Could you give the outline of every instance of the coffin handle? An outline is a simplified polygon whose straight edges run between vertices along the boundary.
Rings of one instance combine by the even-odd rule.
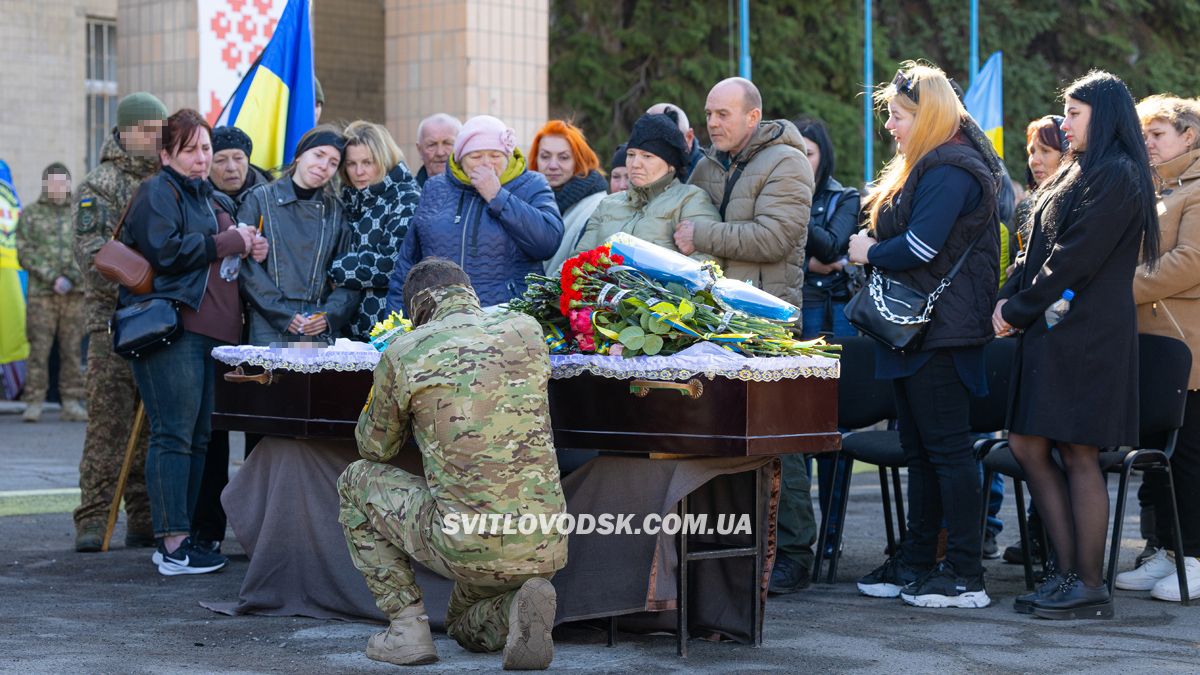
[[[694,378],[685,383],[639,379],[635,379],[630,382],[630,393],[641,398],[647,396],[652,389],[673,390],[691,399],[698,399],[703,393],[703,385],[698,379]]]
[[[242,366],[238,366],[233,371],[227,372],[223,375],[225,381],[233,383],[255,383],[267,386],[271,385],[274,381],[274,374],[272,370],[265,370],[261,373],[254,375],[247,375],[244,371]]]

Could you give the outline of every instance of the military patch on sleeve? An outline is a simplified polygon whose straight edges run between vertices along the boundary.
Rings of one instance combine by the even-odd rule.
[[[83,197],[78,201],[77,220],[76,227],[78,233],[86,233],[96,230],[98,219],[98,213],[101,209],[97,207],[94,199],[90,197]]]

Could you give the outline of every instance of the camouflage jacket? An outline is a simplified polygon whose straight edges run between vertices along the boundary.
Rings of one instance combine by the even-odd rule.
[[[104,330],[117,306],[118,286],[99,275],[92,265],[93,258],[104,243],[110,239],[133,194],[143,181],[159,169],[158,160],[137,157],[126,152],[119,143],[115,128],[101,149],[101,163],[84,178],[76,192],[72,216],[75,228],[74,251],[75,259],[82,273],[84,284],[87,331]]]
[[[435,522],[430,524],[431,543],[449,560],[469,569],[510,574],[543,574],[557,571],[567,563],[567,535],[537,529],[531,534],[501,533],[499,529],[485,533],[448,533],[441,527],[447,515],[511,514],[513,530],[522,514],[552,518],[566,510],[551,433],[547,389],[551,367],[538,323],[527,315],[505,312],[484,314],[473,291],[453,285],[434,292],[437,305],[432,321],[396,339],[383,355],[374,373],[374,389],[357,423],[356,436],[362,457],[381,462],[394,457],[406,440],[410,429],[421,450],[425,477],[436,506]]]
[[[38,201],[21,212],[16,233],[18,259],[20,264],[29,274],[29,296],[54,295],[53,285],[59,276],[67,278],[75,288],[71,292],[82,292],[79,270],[72,252],[73,228],[71,218],[71,198],[61,203],[55,203],[43,194]]]

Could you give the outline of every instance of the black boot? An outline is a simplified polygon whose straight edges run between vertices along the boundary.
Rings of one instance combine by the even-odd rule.
[[[1039,580],[1034,591],[1015,598],[1013,604],[1014,612],[1025,614],[1033,614],[1035,602],[1048,598],[1056,590],[1064,579],[1057,569],[1050,568]]]
[[[1053,619],[1111,619],[1114,613],[1111,595],[1105,583],[1095,588],[1085,585],[1075,572],[1067,572],[1059,585],[1047,598],[1033,601],[1033,613],[1040,618]]]

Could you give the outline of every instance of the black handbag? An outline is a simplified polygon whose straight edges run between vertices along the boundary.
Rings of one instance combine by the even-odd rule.
[[[136,359],[169,345],[180,337],[184,330],[177,304],[173,301],[161,298],[154,298],[120,308],[115,312],[110,322],[110,330],[113,340],[113,349],[115,353],[127,359]]]
[[[949,286],[976,245],[994,224],[989,222],[981,233],[973,240],[947,275],[932,292],[926,295],[882,274],[878,269],[873,269],[868,283],[855,294],[844,308],[844,313],[849,322],[863,333],[895,351],[904,353],[917,351],[920,347],[930,324],[936,300]]]

